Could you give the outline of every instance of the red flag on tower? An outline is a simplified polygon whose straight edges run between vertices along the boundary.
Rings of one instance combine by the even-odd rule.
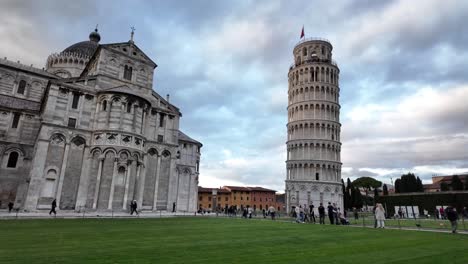
[[[301,32],[301,36],[300,37],[301,39],[305,36],[304,31],[304,25]]]

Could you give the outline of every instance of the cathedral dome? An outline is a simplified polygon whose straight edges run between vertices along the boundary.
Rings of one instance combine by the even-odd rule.
[[[89,41],[85,41],[79,42],[70,46],[64,50],[63,49],[63,53],[73,53],[81,55],[88,57],[91,57],[94,53],[99,45],[100,37],[99,33],[98,32],[96,28],[95,31],[91,32],[89,36]]]

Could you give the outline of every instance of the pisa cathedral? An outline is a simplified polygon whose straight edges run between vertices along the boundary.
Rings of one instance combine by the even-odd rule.
[[[325,206],[330,202],[343,209],[343,198],[341,182],[341,165],[340,154],[341,150],[340,135],[341,124],[339,118],[340,111],[339,96],[339,69],[337,65],[332,59],[332,46],[329,41],[321,39],[303,39],[293,49],[294,61],[289,70],[288,77],[288,93],[287,156],[287,174],[285,183],[286,197],[286,205],[289,211],[294,206],[314,204],[316,210],[320,202]]]
[[[54,198],[60,210],[128,210],[130,200],[137,200],[139,210],[171,210],[174,204],[178,211],[195,211],[197,206],[198,181],[201,143],[191,138],[179,130],[179,121],[182,115],[179,109],[153,90],[153,74],[157,65],[133,42],[133,33],[130,41],[120,43],[100,44],[100,36],[97,29],[89,35],[89,40],[74,44],[62,51],[49,56],[44,70],[0,58],[0,207],[5,208],[9,202],[14,202],[16,208],[32,211],[50,208]]]

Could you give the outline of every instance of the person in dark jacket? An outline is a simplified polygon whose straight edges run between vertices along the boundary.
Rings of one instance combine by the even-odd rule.
[[[329,220],[331,225],[335,224],[334,223],[334,219],[335,219],[334,215],[334,211],[335,209],[331,204],[331,202],[329,202],[327,208]]]
[[[14,205],[13,202],[10,201],[8,204],[8,209],[10,214],[12,210]]]
[[[139,214],[137,210],[137,205],[138,207],[136,200],[133,200],[130,205],[130,210],[131,210],[130,214],[133,215],[133,213],[136,213],[136,215],[140,215]]]
[[[51,215],[51,213],[55,213],[53,214],[56,215],[56,211],[55,209],[57,206],[56,200],[55,198],[52,202],[51,207],[51,211],[50,209],[49,215]]]
[[[325,224],[325,220],[324,222],[325,216],[325,209],[322,203],[321,202],[319,208],[318,206],[319,218],[319,223],[321,224]]]
[[[310,220],[313,221],[314,225],[316,222],[314,210],[314,205],[312,204],[310,205],[309,206]]]
[[[450,221],[452,229],[452,233],[456,233],[458,224],[458,214],[455,208],[451,206],[450,206],[445,209],[445,214],[448,220]]]

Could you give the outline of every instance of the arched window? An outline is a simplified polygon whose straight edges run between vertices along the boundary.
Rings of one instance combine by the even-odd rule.
[[[315,176],[316,176],[316,179],[318,182],[319,178],[319,173],[317,172]]]
[[[132,67],[125,65],[124,70],[124,79],[131,80],[132,78]]]
[[[307,49],[305,46],[303,49],[303,56],[307,56]]]
[[[132,106],[131,102],[128,102],[126,106],[126,111],[127,113],[131,113],[131,106]]]
[[[102,103],[102,111],[106,111],[107,109],[107,102],[105,99]]]
[[[18,152],[11,152],[9,155],[9,156],[7,164],[7,168],[16,168],[19,155]]]
[[[19,83],[17,91],[18,94],[24,94],[26,86],[26,81],[22,80]]]

